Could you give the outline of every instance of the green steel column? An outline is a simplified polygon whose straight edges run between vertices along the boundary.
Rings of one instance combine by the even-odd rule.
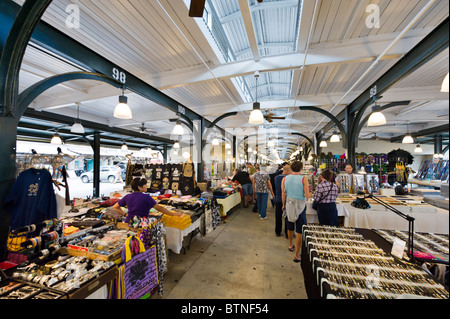
[[[93,196],[95,197],[99,197],[100,195],[100,133],[96,131],[94,134],[94,164],[93,185]]]

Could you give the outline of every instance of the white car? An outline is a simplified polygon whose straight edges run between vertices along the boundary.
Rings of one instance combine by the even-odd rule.
[[[112,184],[115,180],[117,174],[121,174],[122,173],[122,169],[118,166],[104,166],[100,168],[100,180],[103,181],[108,181]],[[93,171],[89,171],[81,174],[80,177],[83,183],[88,183],[93,181]]]

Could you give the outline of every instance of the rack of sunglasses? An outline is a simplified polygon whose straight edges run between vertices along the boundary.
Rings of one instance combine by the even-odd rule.
[[[320,291],[320,297],[346,299],[394,299],[404,295],[411,295],[415,297],[428,297],[440,299],[449,299],[449,294],[442,285],[436,282],[431,276],[418,266],[400,261],[387,254],[376,245],[373,241],[366,239],[353,228],[343,228],[314,225],[303,226],[303,234],[306,257],[304,254],[303,259],[307,258],[311,263],[314,280]]]
[[[449,264],[449,234],[420,233],[414,232],[414,256],[418,259],[436,263]],[[392,244],[396,238],[406,241],[408,237],[408,232],[396,230],[378,230],[374,229],[373,231],[387,241]]]

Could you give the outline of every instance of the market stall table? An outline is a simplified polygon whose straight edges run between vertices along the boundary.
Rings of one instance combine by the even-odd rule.
[[[230,211],[236,206],[241,204],[241,196],[240,192],[236,192],[224,198],[217,198],[217,201],[220,206],[220,213],[222,217],[226,217],[229,211]]]
[[[312,203],[307,202],[306,206],[307,210],[306,211],[306,215],[308,224],[319,224],[318,216],[316,210],[312,208]],[[342,204],[337,204],[338,217],[342,217],[347,218],[349,217],[349,212],[346,206]]]
[[[303,231],[304,238],[302,246],[302,260],[301,265],[307,293],[309,299],[334,298],[355,299],[406,298],[416,298],[427,297],[448,299],[448,291],[423,269],[417,265],[404,263],[394,258],[390,254],[392,247],[388,242],[371,230],[365,229],[342,228],[322,226],[304,226]]]
[[[349,212],[345,219],[344,224],[346,227],[350,227],[372,229],[408,230],[408,223],[401,217],[383,208],[377,207],[379,205],[372,205],[372,208],[367,210],[359,209],[354,207],[349,204],[343,204],[345,210]],[[449,211],[440,208],[436,208],[436,213],[424,212],[420,212],[420,210],[410,211],[405,213],[415,218],[414,230],[418,232],[436,233],[443,234],[449,234]]]
[[[175,253],[179,255],[183,247],[183,238],[191,234],[190,241],[196,232],[200,227],[201,223],[201,219],[198,219],[188,227],[182,230],[178,228],[168,227],[166,225],[166,233],[167,247]]]

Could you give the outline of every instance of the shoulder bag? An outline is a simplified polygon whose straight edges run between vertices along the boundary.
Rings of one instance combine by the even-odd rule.
[[[319,201],[314,200],[312,206],[313,209],[316,210],[318,209],[318,203],[319,205],[322,201],[324,199],[329,195],[333,187],[333,184],[332,184],[327,194],[327,195],[324,196],[318,200]]]

